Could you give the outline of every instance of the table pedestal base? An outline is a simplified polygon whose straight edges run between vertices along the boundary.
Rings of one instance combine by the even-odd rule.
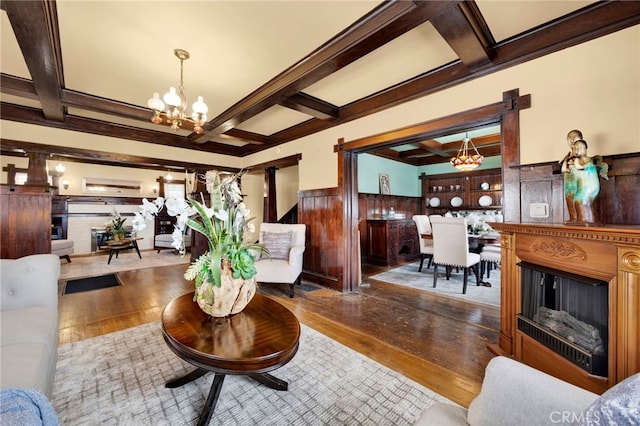
[[[220,373],[216,373],[211,386],[210,391],[197,424],[199,426],[204,426],[208,425],[210,421],[218,401],[224,380],[227,375]],[[288,391],[288,384],[286,381],[279,379],[268,373],[260,373],[258,374],[248,374],[248,376],[260,383],[272,389],[282,391]],[[165,384],[165,388],[176,388],[182,386],[195,380],[210,372],[209,370],[198,368],[184,376],[171,380]]]

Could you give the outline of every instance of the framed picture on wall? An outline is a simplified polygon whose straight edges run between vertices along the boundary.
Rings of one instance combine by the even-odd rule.
[[[390,183],[388,174],[379,174],[379,179],[380,193],[383,194],[390,194]]]

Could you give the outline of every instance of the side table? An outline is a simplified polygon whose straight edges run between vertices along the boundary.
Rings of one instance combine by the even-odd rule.
[[[119,251],[124,250],[135,249],[135,250],[141,260],[141,254],[138,246],[137,241],[144,239],[141,237],[134,238],[126,238],[122,240],[111,240],[107,241],[107,245],[110,251],[109,252],[108,265],[110,263],[114,253],[118,259]]]

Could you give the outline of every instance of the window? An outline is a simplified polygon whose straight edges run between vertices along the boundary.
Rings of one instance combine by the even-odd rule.
[[[185,188],[184,184],[172,183],[164,183],[164,189],[165,199],[174,198],[179,199],[183,199],[185,196]]]

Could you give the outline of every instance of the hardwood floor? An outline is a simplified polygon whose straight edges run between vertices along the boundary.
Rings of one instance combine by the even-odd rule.
[[[380,272],[381,268],[363,266],[364,283],[358,291],[345,294],[323,288],[313,291],[296,288],[296,295],[292,300],[287,296],[288,286],[266,284],[259,287],[261,293],[277,300],[294,312],[301,322],[404,375],[461,405],[467,406],[479,391],[486,364],[493,356],[486,346],[490,343],[498,343],[499,308],[446,298],[422,291],[366,279],[370,275]],[[117,273],[123,286],[61,296],[59,300],[60,318],[60,343],[64,344],[159,320],[163,308],[170,300],[193,290],[193,283],[183,279],[185,264],[121,272]]]

